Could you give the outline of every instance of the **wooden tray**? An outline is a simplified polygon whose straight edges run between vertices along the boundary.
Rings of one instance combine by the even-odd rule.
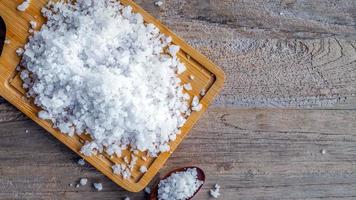
[[[113,181],[128,191],[135,192],[141,191],[152,179],[164,164],[171,154],[182,141],[192,127],[206,110],[207,107],[222,88],[224,80],[224,75],[223,71],[177,36],[153,17],[131,0],[121,0],[122,4],[132,6],[134,12],[141,13],[146,22],[155,24],[159,28],[161,32],[172,37],[174,43],[180,46],[181,50],[178,54],[180,59],[187,67],[187,71],[182,74],[181,78],[184,83],[190,82],[193,86],[193,90],[189,92],[191,96],[195,95],[199,96],[201,89],[207,90],[205,97],[200,96],[203,107],[202,111],[193,113],[188,119],[185,125],[181,128],[182,134],[179,135],[175,141],[170,144],[171,148],[171,153],[162,153],[156,158],[148,158],[146,161],[139,159],[130,179],[124,180],[121,176],[113,174],[111,167],[114,163],[123,163],[123,159],[115,157],[111,158],[105,154],[89,157],[82,156],[79,152],[84,142],[88,139],[84,136],[78,136],[70,137],[60,133],[57,129],[52,128],[52,124],[37,117],[38,108],[31,102],[25,98],[25,91],[21,88],[22,82],[16,69],[21,59],[15,53],[16,49],[25,45],[29,34],[29,21],[34,20],[40,25],[44,23],[45,19],[41,17],[40,10],[47,2],[47,0],[32,0],[29,8],[24,12],[17,11],[16,8],[23,0],[0,0],[0,14],[3,18],[7,26],[7,38],[12,42],[9,44],[5,44],[3,53],[0,59],[0,95],[49,132],[55,137],[103,173]],[[148,171],[144,174],[140,173],[138,169],[141,165],[147,165]],[[195,80],[189,80],[189,75],[195,75]],[[126,151],[122,153],[130,158],[130,153]],[[144,153],[140,152],[141,156]]]

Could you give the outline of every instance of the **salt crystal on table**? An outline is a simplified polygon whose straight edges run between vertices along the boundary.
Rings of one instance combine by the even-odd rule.
[[[23,48],[19,48],[16,50],[16,54],[19,56],[20,56],[24,53],[24,49]]]
[[[101,191],[103,188],[102,184],[100,183],[93,183],[94,188],[98,191]]]
[[[163,5],[163,1],[156,1],[155,4],[156,6],[161,7]]]
[[[145,193],[150,194],[151,193],[151,189],[148,187],[147,186],[144,190]]]
[[[169,45],[168,51],[171,56],[175,57],[176,56],[180,49],[180,47],[176,45],[171,45],[170,47]]]
[[[84,166],[85,164],[85,160],[83,159],[79,159],[77,162],[79,165]]]
[[[87,178],[84,178],[80,179],[80,185],[84,186],[85,185],[87,184],[88,180]]]
[[[215,184],[214,189],[210,189],[210,195],[215,198],[218,198],[220,195],[220,186],[217,184]]]
[[[11,42],[11,40],[7,39],[5,39],[4,43],[6,44],[10,44]]]
[[[130,198],[129,197],[125,197],[124,200],[130,200]]]
[[[24,11],[29,7],[31,0],[24,0],[23,3],[17,6],[17,10],[18,10],[23,12]]]

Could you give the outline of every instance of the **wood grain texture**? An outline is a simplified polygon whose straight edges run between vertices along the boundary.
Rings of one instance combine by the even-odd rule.
[[[195,127],[191,134],[171,157],[159,176],[176,167],[190,165],[197,165],[206,171],[207,177],[207,182],[203,189],[195,199],[208,199],[208,191],[213,184],[218,183],[222,186],[222,199],[277,199],[349,199],[356,198],[356,191],[352,188],[356,187],[356,137],[355,130],[356,110],[286,110],[264,109],[242,109],[214,107],[209,110]],[[133,199],[143,199],[144,193],[129,193],[124,191],[92,167],[88,165],[82,167],[76,164],[77,156],[42,129],[29,120],[23,120],[12,122],[5,122],[0,124],[0,170],[1,174],[0,189],[0,199],[76,199],[80,198],[93,199],[119,199],[125,196],[129,196]],[[98,181],[104,184],[103,192],[97,192],[89,185],[78,188],[70,187],[70,183],[76,184],[81,177],[88,177],[90,183]],[[327,150],[325,154],[321,153],[323,149]]]
[[[355,55],[355,30],[356,8],[354,0],[318,0],[312,1],[290,0],[273,1],[253,0],[249,1],[235,0],[167,0],[162,8],[155,7],[151,0],[136,0],[140,5],[160,19],[172,29],[224,69],[228,79],[222,94],[194,128],[190,135],[172,156],[156,178],[174,168],[193,164],[202,167],[207,172],[207,182],[203,189],[195,199],[200,200],[210,199],[207,192],[216,182],[222,186],[222,200],[260,200],[299,199],[352,200],[356,199],[356,144]],[[4,101],[0,102],[0,199],[120,199],[128,196],[135,200],[144,199],[144,193],[129,193],[118,187],[103,175],[90,166],[81,167],[76,164],[78,157],[37,125],[24,117],[21,113]],[[90,185],[78,188],[68,186],[83,177],[88,177],[90,182],[99,181],[104,184],[104,191],[96,192]],[[238,107],[279,107],[278,109],[243,109]],[[301,107],[299,109],[280,109],[280,107]]]
[[[274,0],[270,1],[258,0],[249,1],[237,0],[172,0],[166,2],[162,9],[152,8],[150,1],[141,1],[144,6],[151,11],[173,30],[223,68],[227,76],[227,83],[221,96],[214,103],[218,105],[231,105],[243,107],[317,107],[328,106],[355,107],[356,77],[356,41],[356,2],[352,0],[342,0],[338,1],[328,0],[307,1],[293,0]]]

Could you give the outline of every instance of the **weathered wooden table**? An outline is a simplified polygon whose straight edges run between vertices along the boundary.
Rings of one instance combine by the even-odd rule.
[[[190,135],[168,161],[161,174],[179,166],[196,165],[207,171],[207,181],[203,189],[195,199],[209,199],[208,190],[216,183],[221,184],[221,199],[273,199],[356,199],[356,4],[355,0],[313,0],[308,1],[290,0],[253,0],[249,1],[237,0],[167,0],[162,8],[155,7],[152,0],[136,1],[224,69],[227,76],[227,82],[224,90],[214,104],[194,128]],[[79,166],[76,162],[79,157],[3,100],[0,105],[0,199],[119,199],[127,196],[133,199],[144,199],[144,192],[134,194],[124,191],[90,166]],[[98,193],[89,184],[78,188],[72,187],[68,184],[76,184],[81,177],[89,178],[89,182],[103,182],[104,190]]]

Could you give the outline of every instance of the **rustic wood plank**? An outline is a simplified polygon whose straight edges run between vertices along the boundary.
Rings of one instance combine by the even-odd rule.
[[[302,1],[293,0],[273,1],[256,0],[252,1],[232,0],[179,0],[166,1],[162,9],[152,6],[151,0],[140,0],[143,7],[153,13],[172,29],[224,69],[227,76],[226,88],[215,103],[219,105],[230,105],[246,107],[252,106],[259,107],[308,107],[335,106],[353,108],[356,102],[355,96],[356,92],[356,24],[355,20],[356,12],[356,2],[351,0],[343,0],[336,2],[332,0]]]
[[[243,109],[214,107],[209,110],[194,128],[190,135],[173,155],[158,176],[163,174],[176,167],[191,165],[201,166],[207,172],[207,182],[203,189],[195,199],[208,199],[208,189],[218,182],[222,187],[222,199],[289,199],[349,199],[356,198],[356,191],[352,188],[356,186],[356,127],[356,110],[287,110],[265,109]],[[46,132],[29,120],[13,122],[6,122],[0,123],[0,191],[0,199],[76,199],[80,198],[95,199],[119,199],[128,195],[134,199],[143,199],[143,192],[135,194],[127,192],[117,186],[103,175],[88,165],[84,167],[78,166],[75,162],[78,157]],[[70,187],[70,183],[75,183],[82,177],[88,177],[90,182],[99,181],[104,184],[103,192],[97,192],[89,185],[78,188]],[[323,149],[327,150],[325,154],[320,153]]]

